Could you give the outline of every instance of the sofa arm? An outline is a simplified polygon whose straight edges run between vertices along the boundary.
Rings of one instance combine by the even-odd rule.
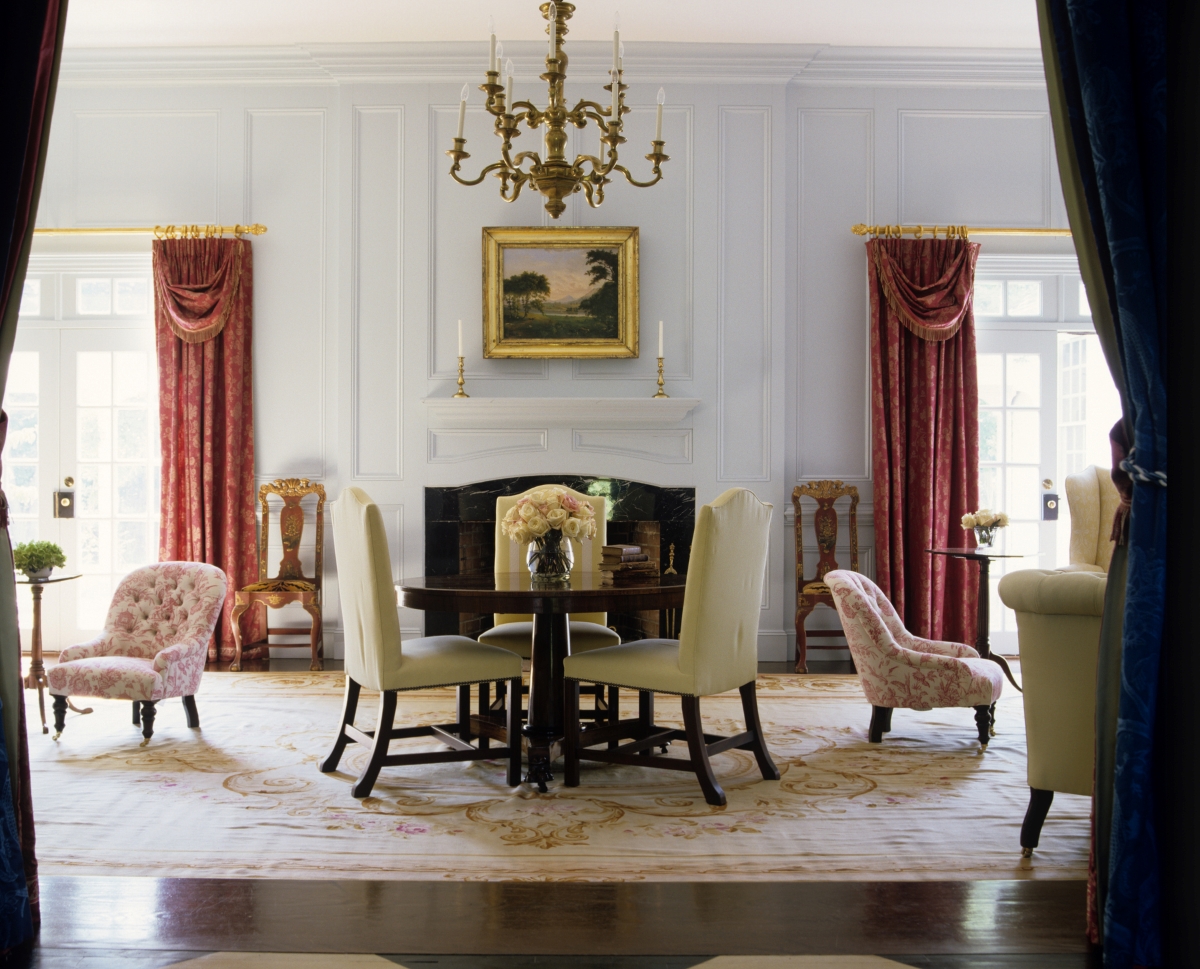
[[[1016,612],[1043,615],[1059,615],[1102,616],[1106,584],[1106,574],[1086,571],[1021,570],[1004,575],[999,584],[999,595],[1004,604]]]
[[[939,655],[957,658],[979,658],[979,654],[976,649],[968,645],[954,642],[929,640],[918,637],[912,636],[910,641],[904,644],[905,647],[916,652]]]
[[[102,635],[86,643],[71,646],[60,651],[57,662],[60,663],[106,655],[110,644],[106,636]]]
[[[197,663],[202,667],[207,659],[207,643],[197,639],[176,643],[158,652],[154,659],[154,668],[156,672],[163,673],[170,666],[175,664],[192,662]]]

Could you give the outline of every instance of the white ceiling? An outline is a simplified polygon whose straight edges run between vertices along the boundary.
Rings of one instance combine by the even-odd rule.
[[[246,46],[337,43],[486,40],[488,16],[494,17],[501,40],[536,40],[544,37],[544,23],[538,12],[539,0],[70,0],[65,43],[68,47]],[[610,39],[615,11],[620,13],[622,38],[634,41],[823,44],[855,46],[987,48],[1038,48],[1036,0],[705,0],[579,0],[571,26],[571,40]]]

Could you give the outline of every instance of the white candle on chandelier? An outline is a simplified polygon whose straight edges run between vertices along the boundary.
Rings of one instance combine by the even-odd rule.
[[[658,339],[658,352],[657,356],[661,359],[664,355],[663,350],[663,321],[659,320]]]
[[[662,141],[662,126],[663,106],[665,102],[665,91],[661,86],[657,94],[657,105],[655,141]]]
[[[623,71],[624,46],[623,41],[619,43],[619,51],[618,62],[617,66],[619,71]]]
[[[458,118],[457,138],[462,139],[464,134],[465,114],[467,100],[469,93],[468,85],[464,84],[460,94],[460,102]]]
[[[619,27],[620,21],[618,12],[614,16],[613,47],[613,57],[612,70],[619,70],[620,48]]]
[[[619,73],[614,69],[610,74],[612,85],[612,110],[611,108],[612,121],[615,123],[619,121],[619,109],[620,111],[619,98],[620,87],[619,78]]]
[[[457,354],[459,358],[463,358],[463,337],[462,320],[458,319],[458,352]],[[661,334],[660,336],[660,344],[661,342]],[[661,348],[660,350],[660,356],[661,354]]]
[[[548,56],[552,59],[556,58],[556,43],[557,39],[556,32],[556,26],[557,8],[555,3],[551,2],[548,9],[549,29],[549,52]]]
[[[512,60],[508,59],[505,66],[506,80],[506,105],[509,114],[513,113],[513,89],[514,67]]]
[[[489,72],[494,72],[498,70],[497,40],[495,30],[494,18],[489,17],[489,21],[488,25],[490,37]]]

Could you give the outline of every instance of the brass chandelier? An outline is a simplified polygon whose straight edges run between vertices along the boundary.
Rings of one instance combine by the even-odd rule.
[[[595,208],[604,202],[604,188],[618,171],[635,187],[651,187],[662,179],[661,164],[670,158],[663,152],[662,121],[663,89],[658,91],[656,129],[651,153],[644,157],[652,162],[652,179],[639,182],[618,160],[618,146],[627,140],[622,136],[622,115],[630,111],[625,105],[621,45],[618,30],[614,29],[611,83],[602,89],[611,93],[611,104],[605,107],[594,101],[581,100],[569,110],[563,102],[568,60],[562,46],[575,6],[568,2],[548,2],[539,6],[550,36],[545,73],[539,76],[548,83],[548,107],[543,111],[528,101],[513,101],[513,66],[510,58],[505,68],[506,84],[501,84],[495,32],[491,31],[491,54],[485,83],[479,87],[486,95],[485,107],[495,118],[495,134],[502,139],[501,159],[485,167],[475,179],[460,178],[461,162],[469,157],[463,132],[468,87],[464,84],[459,107],[458,130],[453,149],[445,152],[454,160],[449,173],[460,185],[479,185],[489,173],[501,180],[500,195],[507,203],[516,200],[526,183],[546,197],[545,208],[556,220],[566,208],[565,198],[583,189],[589,205]],[[571,163],[563,153],[567,140],[566,125],[585,128],[591,119],[601,128],[601,157],[580,154]],[[519,136],[521,123],[534,130],[544,125],[544,160],[538,151],[524,151],[512,156],[512,140]]]

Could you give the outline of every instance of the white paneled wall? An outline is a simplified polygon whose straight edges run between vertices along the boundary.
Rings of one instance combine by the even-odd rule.
[[[611,474],[670,486],[693,485],[702,503],[731,486],[747,485],[777,508],[759,646],[762,659],[785,659],[792,647],[790,492],[797,481],[833,476],[860,486],[863,568],[872,569],[867,308],[863,241],[848,233],[851,223],[913,221],[1035,226],[1066,225],[1054,164],[1041,63],[1037,52],[846,50],[811,47],[630,44],[626,62],[632,108],[621,160],[645,178],[656,88],[667,88],[665,181],[650,190],[614,183],[599,210],[575,196],[559,224],[640,226],[642,354],[637,360],[482,360],[481,228],[549,223],[535,194],[503,203],[494,180],[466,189],[449,179],[447,158],[463,79],[482,80],[481,43],[187,51],[68,51],[65,57],[38,224],[49,226],[263,221],[270,232],[254,240],[257,472],[260,479],[301,475],[324,481],[332,499],[346,484],[359,483],[383,506],[396,575],[420,570],[424,555],[423,488],[522,473]],[[457,319],[464,320],[467,388],[474,397],[642,397],[654,393],[656,321],[665,320],[667,392],[702,401],[683,422],[637,427],[571,426],[548,415],[545,427],[445,427],[429,419],[421,399],[453,394]],[[495,158],[498,144],[475,90],[466,121],[468,177]],[[569,92],[577,98],[604,83],[604,45],[574,44]],[[518,97],[544,101],[535,45],[513,44]],[[336,548],[328,559],[327,641],[337,646]],[[573,132],[574,151],[595,152],[597,131]],[[405,630],[420,629],[420,613],[404,614]],[[516,150],[540,147],[524,130]]]

